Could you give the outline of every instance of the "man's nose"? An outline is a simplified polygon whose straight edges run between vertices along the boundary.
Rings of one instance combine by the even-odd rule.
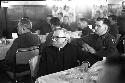
[[[95,30],[99,27],[95,26]]]

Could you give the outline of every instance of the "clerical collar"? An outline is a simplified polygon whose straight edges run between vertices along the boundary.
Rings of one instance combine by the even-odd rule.
[[[68,43],[62,47],[58,48],[59,50],[59,51],[64,48],[68,46]]]

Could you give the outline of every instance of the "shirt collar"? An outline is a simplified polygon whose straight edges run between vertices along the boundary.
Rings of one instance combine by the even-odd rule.
[[[109,33],[107,32],[99,37],[102,39],[103,39],[107,37]]]

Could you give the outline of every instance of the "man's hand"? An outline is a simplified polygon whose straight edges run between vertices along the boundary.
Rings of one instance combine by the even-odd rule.
[[[81,46],[83,46],[82,50],[85,51],[89,52],[93,54],[97,53],[96,52],[95,49],[88,45],[89,44],[84,44]]]
[[[40,35],[40,30],[36,30],[35,33],[39,35]]]
[[[95,54],[96,53],[95,49],[90,46],[87,44],[88,49],[90,53]]]
[[[89,51],[87,45],[88,44],[83,44],[82,46],[82,50],[88,52]]]

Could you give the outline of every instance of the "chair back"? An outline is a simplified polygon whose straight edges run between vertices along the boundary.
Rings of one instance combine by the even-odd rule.
[[[16,64],[29,64],[29,60],[31,60],[34,56],[38,56],[39,54],[39,50],[37,46],[32,46],[34,47],[26,48],[21,48],[17,50],[16,55]]]
[[[29,62],[31,73],[31,77],[35,77],[37,72],[37,65],[39,62],[39,56],[34,56]]]

